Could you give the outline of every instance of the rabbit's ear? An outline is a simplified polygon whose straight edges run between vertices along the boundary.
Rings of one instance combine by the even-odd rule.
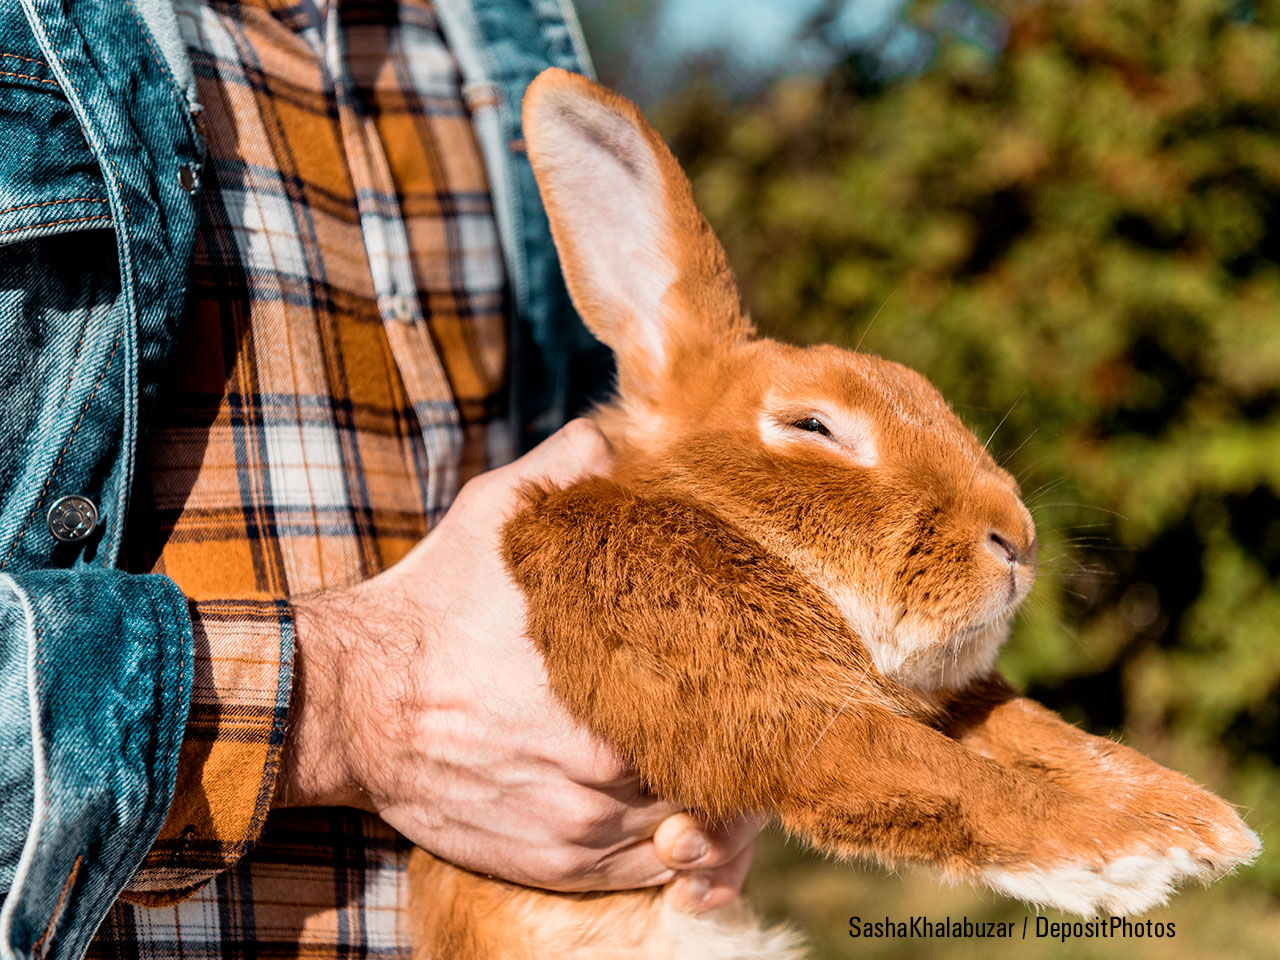
[[[665,144],[632,103],[577,74],[548,68],[529,87],[522,106],[525,139],[571,296],[580,314],[595,335],[616,352],[623,395],[656,392],[685,355],[719,349],[751,334],[722,248],[694,203],[690,184]]]

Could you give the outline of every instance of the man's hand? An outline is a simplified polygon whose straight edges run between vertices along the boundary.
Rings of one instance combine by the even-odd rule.
[[[612,750],[573,721],[549,693],[542,661],[524,634],[524,598],[505,570],[499,545],[503,524],[521,506],[520,488],[530,480],[565,484],[610,469],[609,442],[590,421],[575,420],[517,462],[468,482],[440,523],[397,564],[365,583],[295,603],[295,675],[290,734],[280,775],[277,805],[349,805],[375,812],[415,843],[467,869],[534,886],[560,890],[626,889],[663,883],[686,871],[667,893],[677,907],[710,910],[736,897],[749,866],[757,822],[749,819],[713,831],[643,791]]]

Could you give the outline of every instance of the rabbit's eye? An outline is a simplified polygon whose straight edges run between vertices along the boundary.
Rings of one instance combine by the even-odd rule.
[[[792,424],[795,428],[802,430],[819,434],[826,437],[832,437],[831,432],[823,422],[813,417],[809,417],[797,421]]]

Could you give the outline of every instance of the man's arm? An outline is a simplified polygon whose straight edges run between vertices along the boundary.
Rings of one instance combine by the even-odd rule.
[[[535,478],[564,483],[608,467],[608,445],[594,427],[580,420],[516,463],[472,483],[435,531],[393,569],[350,590],[287,606],[270,600],[244,605],[190,602],[167,577],[109,570],[35,571],[0,578],[0,890],[5,896],[0,922],[4,958],[82,952],[93,929],[153,845],[172,795],[181,750],[187,767],[167,826],[184,827],[180,811],[213,804],[224,819],[237,801],[207,792],[202,764],[210,754],[182,741],[192,683],[193,631],[207,635],[239,621],[256,623],[268,645],[298,632],[291,732],[275,799],[290,805],[349,804],[374,811],[418,843],[475,870],[558,889],[610,889],[662,882],[687,871],[668,891],[675,904],[691,909],[712,909],[735,897],[745,876],[757,823],[745,821],[712,831],[643,792],[610,750],[573,723],[546,691],[544,671],[522,631],[523,601],[502,566],[496,538],[524,483]],[[224,865],[186,857],[175,844],[132,879],[161,900],[177,899],[251,847],[259,819]],[[254,793],[271,786],[273,753],[264,749],[243,766]],[[217,715],[217,685],[210,677],[208,715]]]

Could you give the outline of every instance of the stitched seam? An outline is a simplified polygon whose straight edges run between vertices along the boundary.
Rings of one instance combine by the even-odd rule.
[[[149,29],[136,9],[133,0],[126,0],[132,14],[146,42],[153,59],[164,75],[169,78],[172,86],[176,88],[177,84],[167,66],[158,54],[153,44]]]
[[[167,63],[157,52],[153,42],[151,30],[137,10],[133,0],[125,0],[134,18],[154,60],[161,72],[168,80],[167,88],[188,124],[188,129],[194,134],[199,135],[192,122],[191,105],[187,99],[189,91],[183,90]],[[191,81],[194,85],[194,76]]]
[[[15,59],[23,62],[32,63],[47,68],[47,63],[43,60],[7,53],[0,53],[0,59],[7,59],[5,58]]]
[[[32,519],[39,509],[56,475],[61,462],[80,427],[102,381],[112,364],[114,357],[123,338],[123,330],[115,341],[107,362],[94,385],[93,389],[83,405],[76,423],[71,433],[66,440],[37,500],[26,519],[20,532],[0,565],[0,572],[5,568],[30,525]]]
[[[92,316],[92,309],[86,318],[79,337],[72,360],[69,366],[68,378],[64,387],[63,393],[58,402],[60,407],[65,400],[73,382],[81,350],[85,341]]]
[[[82,856],[78,854],[64,883],[53,913],[43,933],[33,946],[32,951],[35,956],[44,957],[46,942],[53,933],[57,923],[60,919],[68,896],[73,886],[82,865]]]
[[[187,100],[192,91],[184,90],[165,59],[158,54],[153,44],[153,33],[137,10],[133,0],[126,0],[132,14],[137,23],[154,59],[161,71],[169,80],[169,91],[184,117],[192,135],[199,139],[198,118],[194,118],[192,111],[192,104]],[[190,81],[195,84],[194,75]]]
[[[124,186],[117,166],[109,151],[104,146],[104,152],[108,161],[112,168],[121,197],[121,202],[127,218],[131,215],[124,197]],[[76,93],[83,110],[85,98],[69,72],[59,58],[59,63]],[[39,10],[32,6],[32,11],[40,21],[41,29],[48,35],[48,29]],[[45,83],[54,81],[41,81]],[[0,564],[0,570],[4,565]]]
[[[61,204],[80,202],[109,203],[106,199],[90,197],[81,197],[27,204],[0,209],[0,215],[22,210],[44,207]]]
[[[110,220],[111,216],[108,214],[85,217],[72,218],[8,229],[0,232],[0,236],[12,234],[35,229],[57,225],[89,221],[106,220]]]
[[[56,81],[27,74],[8,71],[0,71],[0,76],[8,76],[31,80],[42,83],[57,86]]]

